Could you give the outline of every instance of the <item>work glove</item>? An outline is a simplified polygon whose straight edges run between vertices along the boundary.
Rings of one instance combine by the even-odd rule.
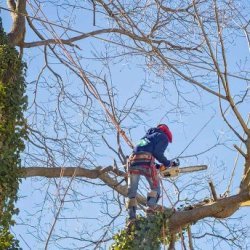
[[[167,167],[163,165],[161,165],[159,169],[160,169],[160,172],[161,176],[166,178],[167,177],[175,177],[179,175],[180,171],[178,167],[180,164],[179,159],[175,159],[177,160],[171,161],[170,166],[171,167]]]
[[[178,158],[176,160],[172,161],[171,162],[170,166],[173,167],[178,167],[180,164],[180,162]]]

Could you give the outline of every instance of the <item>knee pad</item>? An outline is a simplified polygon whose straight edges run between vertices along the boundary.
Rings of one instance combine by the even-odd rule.
[[[150,190],[152,191],[148,192],[147,197],[151,197],[149,198],[153,197],[151,198],[157,198],[159,196],[157,192],[158,191]]]
[[[129,198],[127,202],[126,201],[126,206],[127,210],[128,208],[137,207],[137,203],[138,205],[136,198]]]
[[[160,197],[160,196],[157,191],[151,190],[152,191],[148,192],[147,196],[147,200],[149,200],[151,198],[156,198],[156,202],[158,202],[158,201]]]

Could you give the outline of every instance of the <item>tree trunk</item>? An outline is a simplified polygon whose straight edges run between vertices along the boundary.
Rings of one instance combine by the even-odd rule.
[[[26,0],[19,0],[16,2],[12,0],[8,0],[8,4],[12,12],[11,17],[12,15],[13,22],[11,30],[9,34],[8,33],[9,43],[10,45],[14,46],[19,45],[17,46],[22,46],[23,41],[24,43],[25,33],[25,24],[26,4]]]

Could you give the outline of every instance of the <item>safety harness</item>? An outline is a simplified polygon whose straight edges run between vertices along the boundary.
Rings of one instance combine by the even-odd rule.
[[[129,158],[127,168],[129,174],[136,174],[143,175],[152,179],[152,180],[154,187],[157,187],[158,186],[158,182],[157,173],[155,165],[155,159],[151,153],[145,152],[142,151],[142,152],[133,153]]]

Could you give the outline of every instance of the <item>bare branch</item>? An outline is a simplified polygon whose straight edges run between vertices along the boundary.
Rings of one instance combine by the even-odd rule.
[[[241,155],[245,158],[248,156],[243,152],[241,148],[239,148],[235,143],[234,146]]]

